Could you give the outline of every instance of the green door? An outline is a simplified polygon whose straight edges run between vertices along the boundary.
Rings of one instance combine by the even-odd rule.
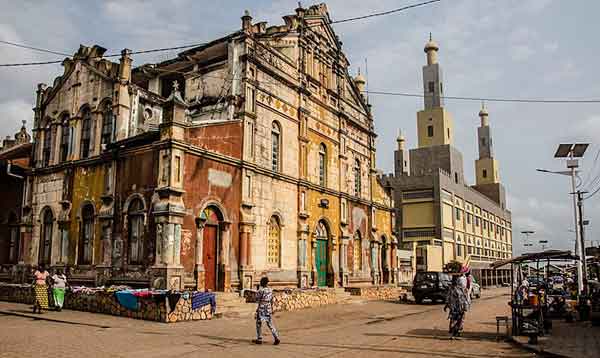
[[[316,249],[316,256],[317,278],[317,284],[319,287],[323,287],[327,286],[327,270],[328,266],[327,257],[327,246],[328,240],[317,240]]]

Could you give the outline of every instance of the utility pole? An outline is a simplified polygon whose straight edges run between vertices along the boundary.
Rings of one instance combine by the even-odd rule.
[[[585,250],[585,241],[584,232],[585,234],[583,215],[583,194],[587,192],[580,190],[573,194],[577,194],[577,204],[578,210],[579,222],[580,256],[580,260],[582,264],[582,273],[583,291],[586,295],[588,291],[587,286],[587,268]]]

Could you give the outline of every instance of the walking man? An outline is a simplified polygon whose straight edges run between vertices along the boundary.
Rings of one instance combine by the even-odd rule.
[[[267,276],[260,279],[260,287],[256,295],[256,300],[258,304],[256,314],[256,323],[257,339],[252,342],[256,344],[262,344],[262,322],[264,321],[270,329],[274,339],[274,345],[278,345],[280,341],[278,333],[272,322],[273,304],[273,293],[271,288],[267,287],[269,282]]]

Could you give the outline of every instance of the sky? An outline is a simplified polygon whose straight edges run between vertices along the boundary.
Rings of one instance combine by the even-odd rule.
[[[566,1],[559,0],[443,0],[437,3],[385,16],[334,25],[354,74],[368,62],[368,88],[372,91],[422,93],[422,68],[426,60],[423,47],[430,33],[440,46],[439,61],[444,73],[444,90],[448,96],[533,99],[600,99],[600,72],[597,68],[600,50],[596,40],[600,2],[593,0]],[[193,44],[212,40],[239,29],[244,10],[249,10],[255,22],[268,21],[270,26],[283,24],[281,17],[294,12],[298,1],[196,1],[192,0],[66,1],[0,0],[0,39],[73,54],[80,45],[100,44],[113,54],[124,48],[135,50]],[[535,230],[530,240],[534,250],[540,249],[539,240],[548,240],[550,248],[573,249],[573,212],[569,177],[538,173],[534,169],[566,170],[566,163],[552,157],[558,143],[583,142],[591,144],[581,164],[581,187],[591,193],[600,186],[600,104],[539,104],[486,102],[501,178],[507,190],[507,206],[512,211],[514,251],[523,252],[523,230]],[[36,84],[42,82],[51,84],[55,76],[63,74],[60,64],[30,67],[0,68],[0,138],[15,134],[24,119],[31,127]],[[377,134],[377,166],[385,172],[392,172],[396,133],[402,128],[409,147],[416,147],[416,112],[424,107],[421,98],[370,95]],[[474,162],[478,155],[476,133],[481,102],[446,100],[445,107],[454,116],[455,146],[463,152],[467,182],[474,183]],[[336,20],[389,10],[416,3],[422,0],[332,0],[327,2],[331,19]],[[57,56],[0,44],[0,63],[60,60]],[[600,192],[584,202],[587,225],[586,240],[600,240]],[[134,56],[134,66],[174,57],[176,52]],[[314,4],[302,0],[304,8]]]

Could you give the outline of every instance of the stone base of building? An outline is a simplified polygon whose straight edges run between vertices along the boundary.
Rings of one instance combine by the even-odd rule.
[[[171,323],[182,321],[213,319],[212,310],[210,304],[202,306],[196,309],[192,309],[192,302],[191,295],[181,295],[175,303],[168,303],[169,296],[163,297],[159,300],[154,297],[138,297],[138,311],[130,310],[120,305],[113,292],[103,291],[88,292],[84,291],[77,292],[67,291],[65,295],[64,308],[74,310],[112,315],[152,321]],[[31,285],[0,283],[0,300],[28,304],[33,304],[34,298],[33,290]]]
[[[363,298],[375,300],[397,300],[402,292],[405,290],[392,286],[374,286],[372,287],[346,287],[345,291],[350,293],[353,296],[359,296]]]
[[[336,293],[335,289],[329,288],[321,289],[297,289],[273,290],[273,312],[294,311],[307,308],[311,308],[338,303],[339,299]],[[247,303],[251,303],[255,302],[255,291],[246,290],[244,294]]]

